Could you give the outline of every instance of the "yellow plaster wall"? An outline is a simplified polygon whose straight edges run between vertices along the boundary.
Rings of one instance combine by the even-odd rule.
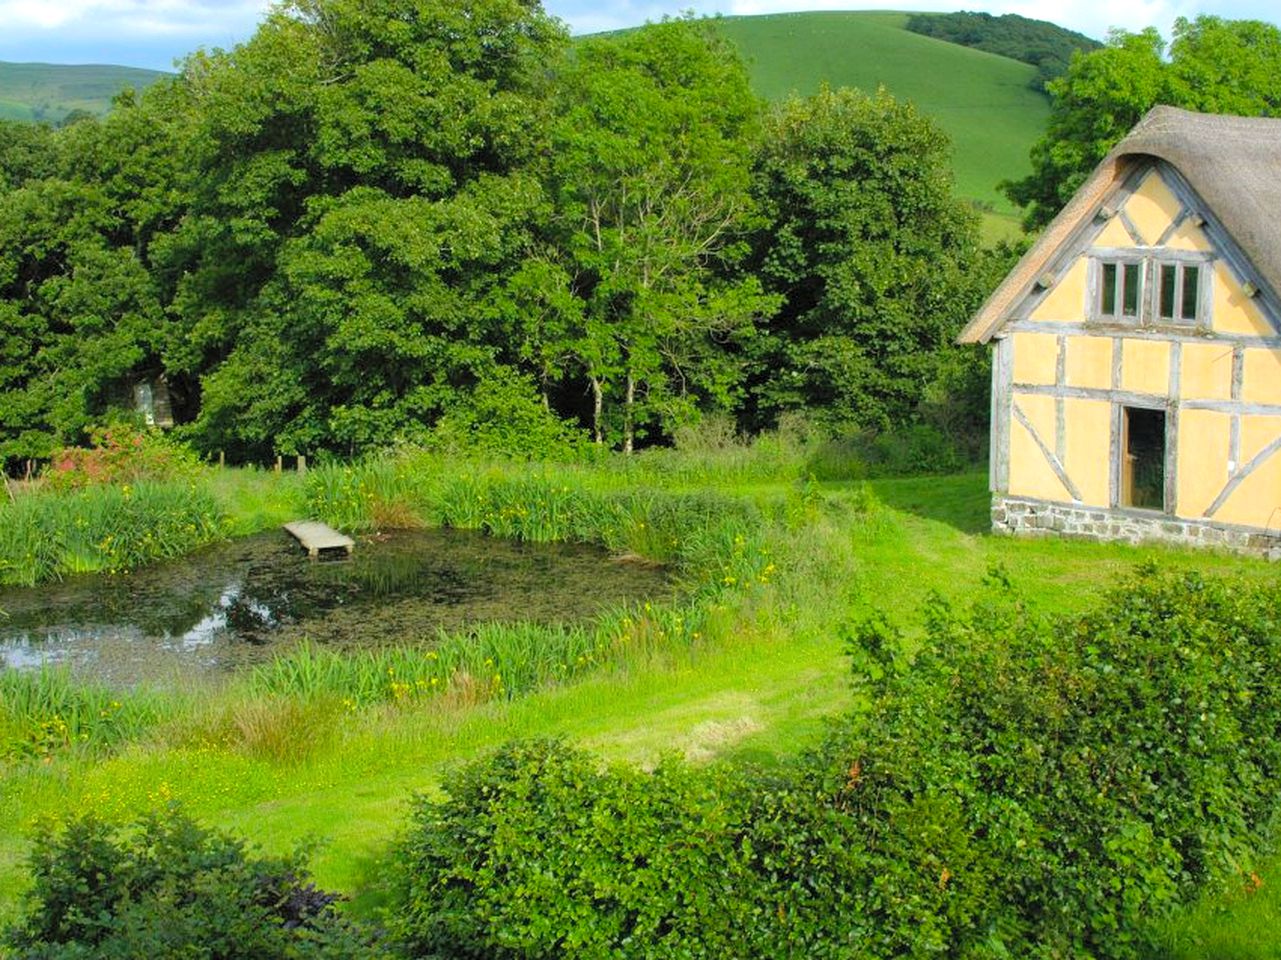
[[[1111,388],[1112,352],[1112,339],[1107,337],[1072,336],[1067,339],[1066,368],[1066,381],[1069,386],[1106,389]]]
[[[1170,345],[1167,341],[1128,339],[1122,340],[1122,388],[1126,391],[1167,396],[1169,387],[1170,358]]]
[[[1180,411],[1177,444],[1177,515],[1188,518],[1201,518],[1228,480],[1227,466],[1229,445],[1230,417],[1223,413],[1185,408]]]
[[[1254,300],[1246,296],[1240,284],[1229,267],[1223,261],[1215,263],[1213,274],[1213,297],[1212,324],[1215,331],[1255,336],[1268,336],[1275,334]]]
[[[1074,399],[1065,400],[1066,454],[1065,470],[1077,487],[1084,504],[1106,508],[1109,504],[1109,495],[1111,419],[1111,404],[1106,401]]]
[[[1246,403],[1267,404],[1281,404],[1281,350],[1272,350],[1260,348],[1249,348],[1244,351],[1242,398]]]
[[[1183,399],[1231,400],[1231,388],[1233,353],[1231,344],[1218,343],[1184,343],[1181,349],[1180,395]]]
[[[1244,466],[1266,447],[1281,435],[1281,417],[1246,415],[1241,417],[1240,467]]]
[[[1187,219],[1168,238],[1166,246],[1170,249],[1183,251],[1206,252],[1212,252],[1213,248],[1203,230]]]
[[[1044,299],[1030,314],[1030,319],[1046,322],[1080,322],[1084,314],[1088,275],[1088,261],[1086,257],[1078,257],[1074,263],[1047,293]]]
[[[1275,454],[1244,479],[1212,519],[1219,521],[1256,527],[1276,529],[1281,526],[1281,454]]]
[[[1044,385],[1056,383],[1058,347],[1057,336],[1050,334],[1018,333],[1013,336],[1013,378],[1015,383]]]
[[[1094,239],[1093,246],[1103,247],[1127,248],[1135,245],[1132,237],[1119,217],[1113,217]]]
[[[1071,502],[1072,498],[1060,481],[1032,436],[1018,419],[1011,417],[1009,494],[1053,501]],[[1055,399],[1046,396],[1019,394],[1016,390],[1013,400],[1035,428],[1042,441],[1051,451],[1056,447],[1055,426],[1056,422]]]
[[[1166,185],[1159,173],[1153,169],[1146,177],[1132,196],[1125,203],[1124,210],[1146,244],[1154,246],[1182,210],[1182,205]]]

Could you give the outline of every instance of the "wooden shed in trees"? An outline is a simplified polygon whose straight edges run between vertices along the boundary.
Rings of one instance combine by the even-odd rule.
[[[993,342],[991,477],[993,528],[1010,533],[1053,533],[1101,539],[1160,540],[1281,554],[1281,178],[1281,120],[1204,115],[1158,106],[1108,155],[962,332],[960,342]]]

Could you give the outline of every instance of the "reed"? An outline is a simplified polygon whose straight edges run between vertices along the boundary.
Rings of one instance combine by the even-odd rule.
[[[46,668],[36,671],[0,670],[0,756],[10,761],[49,757],[55,753],[73,748],[97,751],[136,739],[163,719],[175,715],[177,704],[176,696],[138,689],[124,694],[101,684],[74,678],[65,669]]]
[[[126,571],[156,560],[181,555],[224,536],[223,518],[215,500],[206,489],[189,482],[113,486],[100,485],[69,493],[41,491],[0,506],[0,583],[30,585],[76,573]]]

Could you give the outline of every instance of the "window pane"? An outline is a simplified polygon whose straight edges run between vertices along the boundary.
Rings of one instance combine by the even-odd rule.
[[[1123,306],[1124,316],[1133,317],[1138,315],[1140,283],[1140,264],[1124,264]]]
[[[1116,314],[1116,297],[1117,265],[1113,263],[1105,263],[1102,267],[1101,300],[1100,313],[1106,316],[1112,316]]]
[[[1199,296],[1199,268],[1195,266],[1184,266],[1182,271],[1183,275],[1182,304],[1181,317],[1186,320],[1197,320]]]
[[[1163,264],[1160,268],[1160,295],[1159,316],[1163,319],[1173,319],[1176,299],[1176,285],[1178,270],[1177,265]]]

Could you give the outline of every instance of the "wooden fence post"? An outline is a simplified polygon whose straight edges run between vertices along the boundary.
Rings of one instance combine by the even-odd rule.
[[[301,454],[297,456],[296,469],[299,474],[305,474],[307,470],[307,461],[306,456]]]

